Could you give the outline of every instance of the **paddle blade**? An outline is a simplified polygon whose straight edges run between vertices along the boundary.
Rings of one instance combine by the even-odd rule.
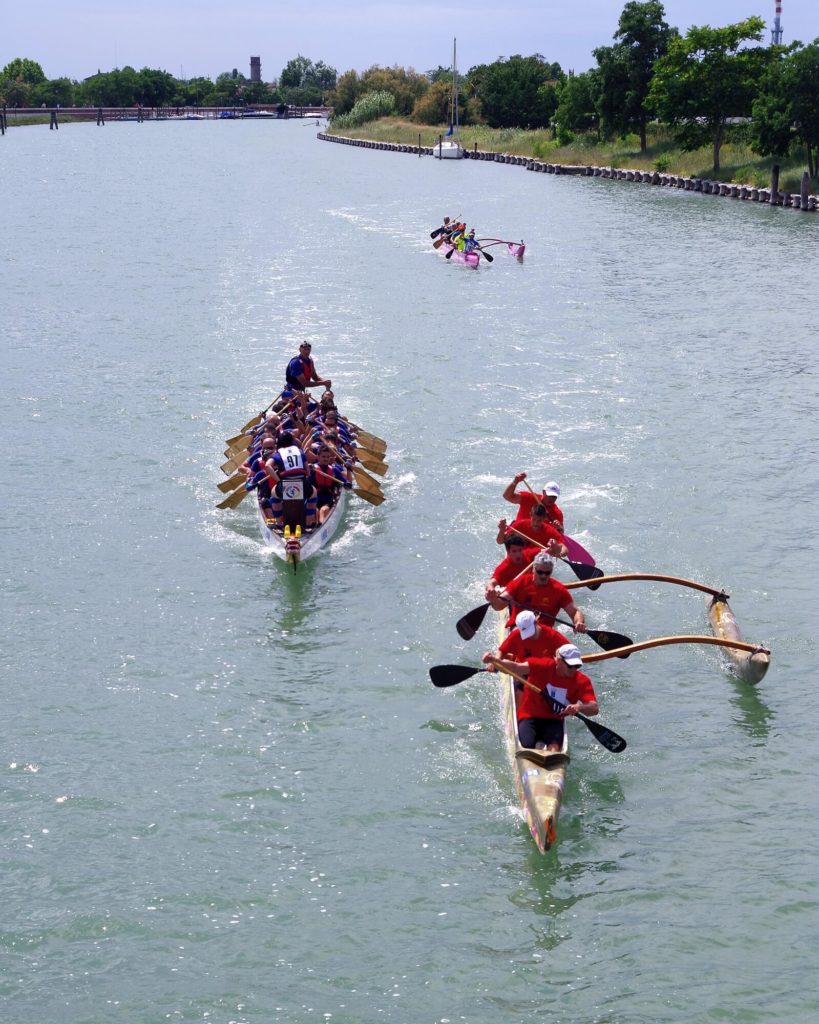
[[[371,449],[385,453],[387,446],[387,442],[379,437],[351,423],[350,424],[357,433],[358,437]]]
[[[435,249],[439,249],[443,243],[444,240],[443,237],[439,237],[433,242],[433,246]]]
[[[264,413],[260,413],[245,424],[241,432],[246,433],[261,423],[264,417]]]
[[[483,250],[481,250],[481,252],[484,258],[490,263],[494,261],[494,256],[490,254],[489,254]]]
[[[368,491],[358,488],[353,488],[353,492],[364,500],[376,506],[380,505],[385,499],[384,495],[370,491]]]
[[[467,666],[455,665],[440,665],[429,668],[429,674],[434,686],[441,688],[453,686],[470,678],[487,669],[478,669]]]
[[[381,476],[385,476],[388,469],[388,465],[382,462],[357,456],[357,461],[368,470]]]
[[[237,507],[242,502],[249,492],[244,488],[240,488],[223,501],[216,505],[216,509],[232,509]]]
[[[586,634],[604,650],[610,651],[625,647],[630,647],[634,641],[623,635],[606,631],[591,630],[587,630]],[[628,658],[630,654],[619,654],[618,658]]]
[[[456,624],[456,629],[459,635],[465,640],[471,640],[484,621],[486,615],[490,605],[486,603],[472,610],[461,618]]]
[[[452,255],[455,250],[456,249],[450,249],[446,254],[444,258],[448,260],[451,259]]]
[[[584,581],[595,579],[604,576],[604,572],[595,566],[587,564],[583,562],[578,562],[568,559],[564,559],[578,578]],[[590,584],[589,589],[594,590],[598,589],[601,584]]]
[[[579,714],[575,716],[583,721],[589,730],[604,747],[614,753],[619,753],[625,750],[627,746],[626,740],[605,726],[590,719],[583,715]]]
[[[247,482],[247,478],[244,473],[238,472],[228,479],[217,484],[217,488],[223,493],[227,493],[232,491],[237,487]]]
[[[582,562],[592,566],[596,564],[594,557],[578,542],[572,538],[564,534],[563,537],[563,542],[566,546],[568,550],[568,554],[570,559],[578,562]]]

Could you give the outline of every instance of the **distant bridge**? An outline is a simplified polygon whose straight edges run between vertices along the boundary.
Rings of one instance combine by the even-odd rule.
[[[41,106],[37,107],[4,107],[1,112],[7,124],[13,124],[16,119],[39,117],[48,117],[53,124],[55,118],[61,120],[123,121],[227,119],[254,119],[327,118],[331,110],[327,107],[305,107],[270,104],[212,106],[162,106],[154,107],[136,104],[128,107],[112,107],[108,106],[82,107]]]

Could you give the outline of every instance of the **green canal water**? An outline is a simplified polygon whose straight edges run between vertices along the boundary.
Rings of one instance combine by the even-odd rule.
[[[3,201],[2,291],[3,581],[0,996],[6,1020],[39,1024],[181,1021],[250,1024],[503,1024],[546,1018],[566,1024],[802,1024],[817,1018],[816,219],[801,213],[621,183],[528,174],[516,167],[438,161],[319,143],[310,124],[188,122],[17,128],[0,142]],[[493,641],[492,622],[469,644],[454,632],[499,558],[494,539],[505,485],[517,470],[560,482],[567,527],[607,572],[664,572],[727,588],[745,637],[771,646],[772,668],[757,688],[733,678],[715,647],[669,647],[593,667],[603,721],[629,740],[625,754],[609,754],[573,722],[573,754],[556,849],[540,857],[519,815],[493,678],[435,691],[426,672],[435,663],[475,664]],[[223,442],[280,390],[285,363],[305,336],[347,415],[390,442],[382,506],[351,501],[344,526],[327,551],[293,576],[262,547],[251,507],[216,513]],[[703,595],[657,582],[615,585],[581,597],[589,623],[640,638],[709,631]],[[476,271],[449,264],[430,247],[429,232],[445,213],[462,216],[479,234],[527,241],[523,263],[502,254]]]

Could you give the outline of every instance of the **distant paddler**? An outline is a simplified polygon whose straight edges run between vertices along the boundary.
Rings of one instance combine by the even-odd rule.
[[[518,530],[524,538],[541,546],[557,557],[564,558],[568,557],[568,549],[565,543],[561,532],[547,521],[547,512],[546,507],[538,503],[533,507],[530,518],[517,520],[510,526],[505,518],[500,519],[498,525],[497,543],[504,543],[506,537]]]

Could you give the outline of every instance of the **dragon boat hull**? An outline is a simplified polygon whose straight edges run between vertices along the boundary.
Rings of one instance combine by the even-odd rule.
[[[325,523],[298,537],[292,536],[286,537],[283,530],[273,528],[266,518],[262,507],[258,505],[258,514],[260,531],[263,542],[272,550],[274,555],[281,560],[295,565],[316,555],[332,538],[341,523],[346,502],[347,491],[342,489],[333,508]]]
[[[723,652],[729,660],[737,675],[745,681],[756,684],[766,675],[770,661],[770,654],[766,651],[750,652],[723,647]],[[708,601],[708,617],[714,634],[721,639],[741,641],[742,637],[736,620],[727,600],[712,596]]]

